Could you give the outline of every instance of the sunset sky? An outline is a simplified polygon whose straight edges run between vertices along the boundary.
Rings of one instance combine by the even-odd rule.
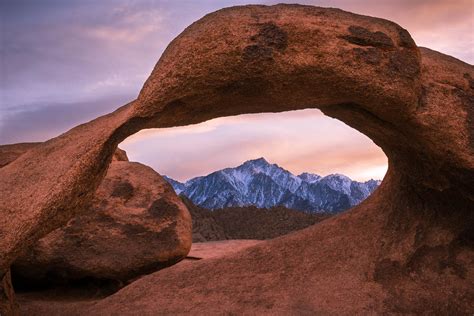
[[[273,4],[287,1],[140,1],[119,0],[99,1],[29,0],[1,0],[0,5],[1,32],[0,59],[0,144],[47,140],[79,124],[111,111],[137,97],[140,88],[169,42],[191,23],[208,13],[224,7],[243,4]],[[320,174],[343,173],[355,179],[383,178],[386,167],[386,159],[382,151],[366,137],[336,120],[330,119],[317,110],[306,110],[289,113],[248,115],[217,119],[194,126],[168,129],[143,131],[129,138],[120,146],[128,152],[131,160],[143,162],[161,173],[182,180],[221,168],[235,166],[248,159],[263,157],[297,174],[306,171]],[[397,1],[363,0],[293,1],[288,2],[339,8],[361,14],[376,16],[391,20],[408,29],[417,44],[440,51],[472,64],[474,60],[474,1],[401,0]]]

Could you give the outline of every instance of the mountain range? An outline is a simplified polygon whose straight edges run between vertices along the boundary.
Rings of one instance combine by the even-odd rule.
[[[208,209],[219,209],[228,207],[255,206],[259,208],[270,208],[276,206],[283,206],[287,208],[314,213],[334,213],[346,210],[358,204],[366,198],[377,188],[381,181],[377,180],[371,180],[364,182],[357,182],[342,174],[333,174],[323,177],[319,175],[310,173],[303,173],[297,176],[275,164],[271,164],[262,158],[247,161],[235,168],[227,168],[216,171],[206,176],[195,177],[183,183],[166,176],[164,177],[173,187],[177,194],[184,195],[195,204]]]

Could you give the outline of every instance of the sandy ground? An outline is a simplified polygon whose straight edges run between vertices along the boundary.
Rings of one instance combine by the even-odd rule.
[[[257,240],[224,240],[222,241],[213,241],[209,242],[193,243],[191,250],[187,258],[180,263],[179,264],[187,262],[194,260],[203,259],[207,259],[221,257],[244,249],[265,241]]]

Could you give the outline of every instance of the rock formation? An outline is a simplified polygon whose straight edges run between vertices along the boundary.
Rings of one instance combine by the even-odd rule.
[[[407,31],[390,21],[357,15],[339,10],[296,5],[234,7],[211,13],[193,24],[172,41],[161,57],[136,100],[107,115],[79,126],[30,150],[0,170],[0,278],[4,277],[9,267],[19,254],[49,232],[65,224],[91,200],[106,171],[118,143],[143,128],[185,125],[217,117],[249,113],[286,111],[314,107],[364,133],[383,149],[389,159],[389,170],[379,189],[369,198],[351,211],[294,234],[257,245],[231,257],[199,263],[191,267],[177,266],[140,280],[94,306],[89,313],[102,314],[125,313],[159,311],[227,312],[284,313],[298,312],[359,313],[417,312],[470,313],[474,310],[473,217],[474,184],[473,67],[446,55],[417,47]]]
[[[177,262],[186,256],[191,246],[191,218],[186,207],[174,193],[170,185],[151,168],[138,163],[114,160],[111,164],[106,176],[97,191],[90,207],[68,222],[64,228],[57,229],[41,239],[16,260],[13,266],[14,280],[29,285],[37,284],[50,285],[60,283],[77,282],[85,279],[107,281],[119,286],[131,279]],[[120,159],[126,159],[125,151],[119,150],[115,155]]]

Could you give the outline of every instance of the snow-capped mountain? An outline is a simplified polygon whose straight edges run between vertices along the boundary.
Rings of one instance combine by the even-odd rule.
[[[250,160],[235,168],[228,168],[214,172],[208,175],[194,178],[182,183],[165,176],[164,177],[173,187],[177,194],[182,194],[189,198],[192,202],[204,208],[215,209],[229,207],[253,205],[262,208],[268,208],[279,205],[298,210],[313,212],[337,212],[345,210],[358,204],[370,195],[381,182],[377,180],[370,180],[366,182],[356,182],[344,175],[334,174],[323,177],[309,173],[303,173],[297,176],[275,164],[270,164],[263,157],[255,160]]]

